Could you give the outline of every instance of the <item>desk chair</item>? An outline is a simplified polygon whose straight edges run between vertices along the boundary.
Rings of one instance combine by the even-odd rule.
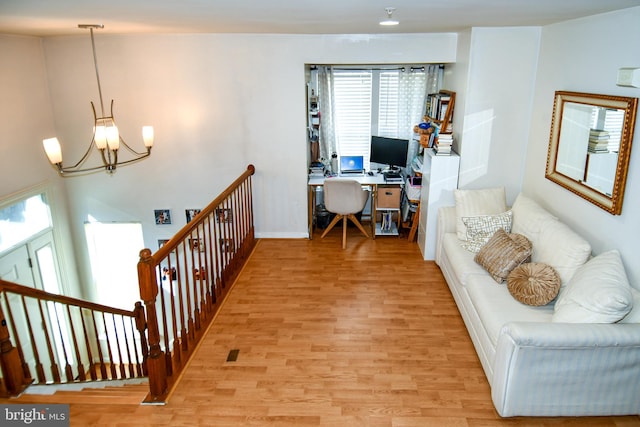
[[[324,203],[327,210],[336,215],[321,236],[322,239],[338,222],[341,218],[343,221],[343,230],[342,249],[346,248],[346,240],[347,218],[351,220],[366,237],[370,237],[362,225],[354,215],[363,210],[369,196],[369,191],[363,189],[361,185],[358,181],[350,179],[332,178],[324,180]]]

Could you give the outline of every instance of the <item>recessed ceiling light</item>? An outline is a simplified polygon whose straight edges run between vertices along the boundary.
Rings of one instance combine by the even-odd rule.
[[[392,7],[386,7],[385,10],[387,14],[387,19],[380,21],[379,25],[387,26],[391,26],[398,25],[399,21],[393,19],[392,16],[393,13],[396,9]]]

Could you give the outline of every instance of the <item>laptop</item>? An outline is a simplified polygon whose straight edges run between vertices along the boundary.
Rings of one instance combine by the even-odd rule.
[[[364,160],[363,156],[340,156],[340,176],[353,176],[364,175]]]

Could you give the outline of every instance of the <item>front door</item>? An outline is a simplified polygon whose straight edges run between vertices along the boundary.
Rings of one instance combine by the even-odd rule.
[[[42,366],[67,365],[65,347],[69,349],[68,334],[68,323],[61,305],[50,302],[40,302],[36,298],[24,297],[13,293],[6,293],[3,310],[12,327],[10,331],[14,345],[22,350],[25,361],[30,368],[42,369]],[[15,248],[0,257],[0,279],[56,294],[60,294],[60,285],[51,230],[32,238],[26,243]],[[47,381],[51,379],[49,371],[45,374]],[[31,376],[36,373],[31,371]]]

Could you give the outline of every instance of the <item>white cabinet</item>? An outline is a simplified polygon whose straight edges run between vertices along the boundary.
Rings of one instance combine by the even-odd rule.
[[[435,260],[436,226],[436,222],[439,206],[451,206],[455,205],[454,190],[457,188],[460,156],[453,152],[449,155],[436,156],[431,149],[425,149],[422,168],[422,187],[420,201],[420,211],[417,241],[424,259],[429,260]]]

